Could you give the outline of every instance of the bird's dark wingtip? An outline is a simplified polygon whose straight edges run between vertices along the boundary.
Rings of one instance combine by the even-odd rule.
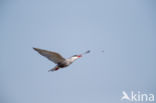
[[[34,47],[32,47],[36,52],[38,49]]]

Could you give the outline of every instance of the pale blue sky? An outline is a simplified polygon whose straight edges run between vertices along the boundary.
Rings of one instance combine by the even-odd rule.
[[[1,48],[0,61],[0,79],[1,83],[0,88],[0,103],[122,103],[120,99],[123,90],[130,92],[131,90],[149,93],[156,93],[156,85],[155,81],[156,75],[156,19],[156,1],[154,0],[1,0],[0,3],[0,29],[0,44]],[[84,52],[91,49],[91,53],[78,60],[67,68],[54,72],[49,72],[47,71],[56,65],[35,52],[31,47],[36,47],[61,53],[65,57],[67,57]],[[104,49],[104,53],[100,52]]]

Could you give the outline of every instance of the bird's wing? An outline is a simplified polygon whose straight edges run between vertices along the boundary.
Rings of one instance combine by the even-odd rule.
[[[50,60],[57,64],[57,63],[62,62],[65,60],[61,55],[55,52],[45,50],[37,48],[32,48],[40,54],[40,55],[44,56]]]

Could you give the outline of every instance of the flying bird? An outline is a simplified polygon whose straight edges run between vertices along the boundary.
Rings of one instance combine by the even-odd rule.
[[[41,55],[45,57],[57,65],[53,68],[49,70],[48,71],[48,72],[52,71],[56,71],[60,69],[61,68],[67,67],[68,66],[74,62],[76,60],[81,57],[82,57],[82,55],[89,53],[91,52],[89,50],[83,53],[78,55],[74,55],[71,57],[66,59],[58,53],[51,51],[41,49],[37,48],[32,48],[39,53]]]

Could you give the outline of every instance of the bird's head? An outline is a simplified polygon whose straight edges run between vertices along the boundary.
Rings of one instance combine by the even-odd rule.
[[[74,61],[83,56],[81,55],[74,55],[69,59],[72,61]]]
[[[81,53],[80,55],[73,55],[72,57],[78,58],[82,57]]]

